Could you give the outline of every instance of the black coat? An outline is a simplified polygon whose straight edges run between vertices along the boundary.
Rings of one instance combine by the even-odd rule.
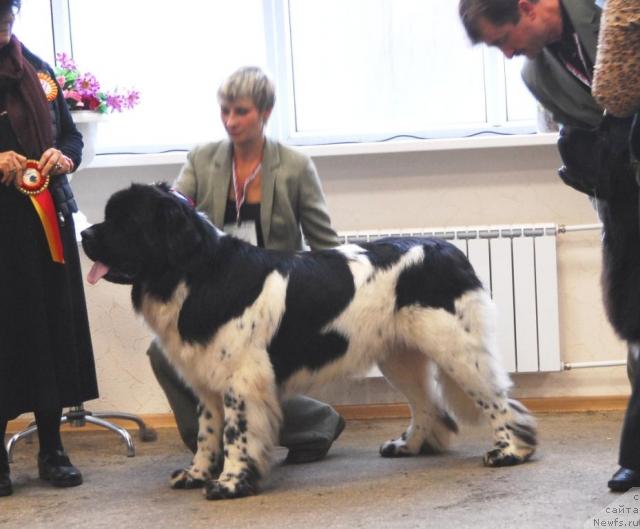
[[[65,260],[65,265],[52,262],[42,226],[29,197],[20,193],[12,186],[0,186],[0,418],[13,418],[24,412],[73,406],[98,396],[95,369],[74,224],[71,213],[77,210],[66,175],[52,176],[50,187],[57,208]],[[58,97],[50,103],[55,146],[72,159],[77,168],[81,160],[82,142],[59,88]],[[0,114],[0,153],[9,150],[23,152],[5,114]],[[45,71],[55,80],[51,67],[23,48],[24,57],[39,71]],[[0,89],[0,110],[4,110],[5,94]]]

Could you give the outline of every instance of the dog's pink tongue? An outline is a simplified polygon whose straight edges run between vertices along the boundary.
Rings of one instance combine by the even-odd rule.
[[[95,284],[107,274],[109,270],[108,266],[98,261],[96,261],[89,272],[87,278],[88,282],[93,285]]]

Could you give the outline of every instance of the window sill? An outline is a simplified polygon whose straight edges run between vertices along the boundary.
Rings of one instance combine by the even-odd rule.
[[[383,143],[352,143],[300,146],[294,147],[312,158],[343,156],[438,151],[540,146],[555,145],[559,133],[518,134],[499,136],[481,136],[470,138],[456,138],[396,141]],[[179,152],[139,154],[98,154],[88,167],[95,168],[165,165],[182,165],[186,160],[187,151]]]

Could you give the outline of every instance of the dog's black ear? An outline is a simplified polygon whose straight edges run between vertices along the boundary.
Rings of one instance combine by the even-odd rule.
[[[161,224],[158,228],[165,238],[166,258],[172,264],[182,268],[188,267],[201,249],[203,241],[203,235],[199,228],[199,224],[195,217],[196,213],[187,206],[180,203],[173,197],[168,197],[162,201],[160,212],[161,218]]]

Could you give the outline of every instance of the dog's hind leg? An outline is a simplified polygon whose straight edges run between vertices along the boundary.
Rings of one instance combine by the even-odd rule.
[[[425,355],[418,351],[408,349],[400,351],[395,351],[379,364],[379,368],[387,380],[407,397],[412,413],[412,419],[406,431],[398,438],[385,442],[380,448],[380,454],[384,457],[396,457],[414,455],[421,453],[435,453],[445,451],[448,447],[452,438],[458,431],[457,424],[441,405],[439,393],[434,383],[433,370],[438,369]]]
[[[423,308],[417,307],[406,309],[402,317],[401,328],[402,335],[409,338],[408,343],[419,348],[437,363],[440,369],[461,388],[482,412],[493,429],[494,447],[485,454],[484,461],[489,466],[506,466],[524,462],[534,453],[537,442],[535,421],[526,408],[516,401],[508,398],[509,377],[499,361],[492,335],[493,311],[491,303],[486,293],[482,291],[473,291],[462,296],[455,302],[455,315],[443,309]]]
[[[440,367],[446,371],[450,379],[460,386],[481,411],[490,424],[493,432],[494,447],[485,454],[484,461],[487,466],[504,466],[518,464],[526,461],[534,453],[537,442],[535,421],[526,408],[514,400],[508,398],[508,379],[506,373],[500,364],[485,348],[469,337],[461,337],[458,352],[442,350],[440,355],[433,354]]]
[[[208,395],[206,404],[200,403],[198,407],[198,419],[199,427],[197,443],[197,450],[188,468],[176,470],[172,475],[170,482],[173,489],[185,489],[202,488],[207,480],[217,477],[221,473],[223,463],[221,445],[223,418],[222,398],[217,394]]]
[[[278,399],[274,377],[270,364],[256,360],[255,364],[248,362],[246,370],[240,369],[233,373],[223,397],[224,415],[223,445],[224,449],[224,461],[223,470],[219,478],[206,481],[204,490],[207,499],[221,499],[242,497],[256,494],[259,480],[266,475],[269,469],[271,451],[276,441],[281,420],[281,411]]]

